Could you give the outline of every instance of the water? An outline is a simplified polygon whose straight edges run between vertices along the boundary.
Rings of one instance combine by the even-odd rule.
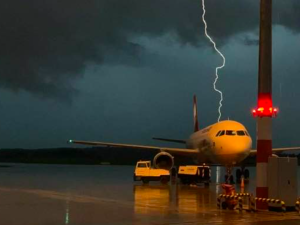
[[[229,211],[221,211],[217,209],[216,204],[217,195],[222,192],[219,182],[224,179],[225,169],[220,167],[212,167],[212,183],[208,188],[203,186],[196,187],[184,186],[178,184],[162,185],[156,181],[145,186],[138,182],[133,182],[134,166],[86,166],[9,164],[12,167],[0,167],[0,225],[21,224],[50,224],[65,225],[72,224],[76,225],[87,224],[181,224],[185,223],[192,224],[213,224],[217,223],[236,224],[247,224],[251,222],[268,221],[279,221],[283,219],[289,219],[290,224],[297,222],[300,217],[295,213],[283,214],[252,214],[247,212]],[[245,192],[255,193],[255,167],[250,167],[250,182],[245,187]],[[237,184],[236,189],[240,191]]]

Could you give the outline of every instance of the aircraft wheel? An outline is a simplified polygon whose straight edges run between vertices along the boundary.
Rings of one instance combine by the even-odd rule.
[[[242,173],[240,169],[237,169],[236,172],[236,179],[240,180],[242,175]]]
[[[236,183],[234,181],[233,175],[230,175],[229,180],[230,185],[231,184],[232,184]]]
[[[239,183],[241,182],[242,173],[241,169],[237,169],[236,172],[236,182]]]
[[[228,183],[228,175],[225,175],[225,183]]]
[[[193,186],[197,185],[197,182],[196,181],[192,181],[191,180],[190,185],[194,185]]]
[[[162,184],[167,184],[169,181],[168,177],[162,176],[160,181],[161,181]]]
[[[148,184],[149,182],[149,180],[144,178],[145,179],[142,179],[143,184]]]
[[[250,175],[250,173],[248,169],[245,169],[244,171],[244,175],[245,179],[249,179]]]
[[[185,184],[189,185],[193,183],[191,181],[188,177],[185,181]]]
[[[186,180],[184,178],[180,178],[181,185],[182,184],[186,184]]]

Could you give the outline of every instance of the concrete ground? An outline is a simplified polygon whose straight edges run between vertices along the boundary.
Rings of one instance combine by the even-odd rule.
[[[13,168],[0,171],[0,225],[89,225],[110,224],[114,225],[133,224],[138,225],[151,224],[155,225],[176,224],[230,224],[242,225],[254,224],[263,225],[276,224],[280,225],[285,224],[300,224],[300,216],[295,212],[263,212],[251,213],[244,210],[240,212],[236,210],[218,210],[216,204],[217,195],[221,192],[220,185],[213,183],[209,187],[199,186],[193,187],[176,184],[162,185],[158,183],[151,183],[147,185],[132,181],[130,177],[132,170],[121,167],[112,167],[106,168],[108,172],[103,173],[103,167],[61,167],[53,169],[53,167],[36,167],[28,169],[24,168]],[[249,183],[245,188],[245,193],[253,189]],[[43,169],[48,172],[39,172]],[[122,181],[121,177],[125,177]]]
[[[72,224],[76,225],[91,224],[153,224],[157,225],[162,224],[239,224],[300,224],[300,216],[295,212],[280,213],[276,212],[262,212],[252,213],[245,211],[240,212],[236,210],[221,210],[217,209],[215,196],[211,193],[211,188],[198,187],[164,186],[157,185],[153,186],[136,185],[133,189],[133,193],[134,197],[133,201],[124,200],[120,200],[77,193],[71,193],[34,189],[24,189],[0,188],[0,225],[29,225]]]

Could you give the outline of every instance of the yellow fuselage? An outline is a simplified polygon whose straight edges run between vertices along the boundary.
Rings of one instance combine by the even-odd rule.
[[[196,132],[192,134],[190,138],[187,142],[187,148],[192,149],[198,149],[199,153],[197,159],[198,163],[204,163],[209,162],[223,165],[228,166],[232,166],[237,164],[244,160],[249,154],[252,146],[252,140],[245,127],[240,123],[233,121],[228,120],[219,122],[212,125]]]

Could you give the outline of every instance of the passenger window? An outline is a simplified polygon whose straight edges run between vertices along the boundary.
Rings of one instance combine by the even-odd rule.
[[[220,135],[219,134],[222,132],[220,130],[216,135],[216,137]]]
[[[230,130],[226,130],[226,135],[231,136],[232,136],[236,135],[236,131]]]
[[[245,132],[241,130],[239,130],[238,132],[237,130],[237,135],[240,136],[245,136]]]
[[[223,136],[225,133],[225,131],[223,129],[220,134],[219,135],[219,136]]]

